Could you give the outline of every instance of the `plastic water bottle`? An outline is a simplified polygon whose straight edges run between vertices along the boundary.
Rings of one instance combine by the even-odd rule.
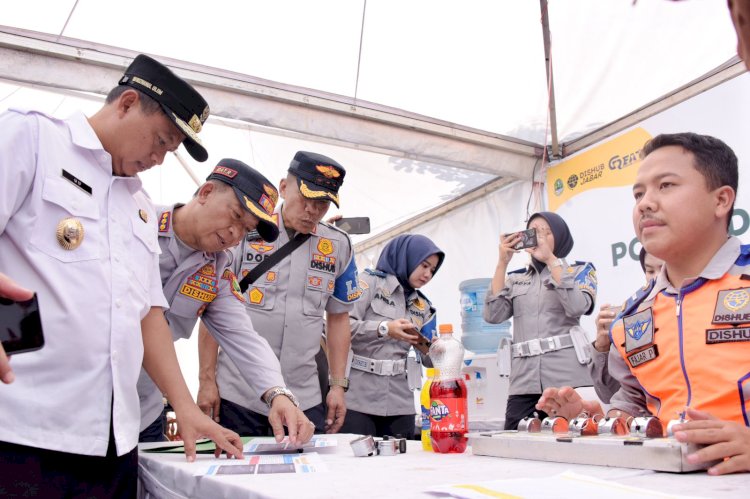
[[[431,443],[434,451],[440,453],[461,453],[465,451],[467,444],[468,419],[467,404],[467,390],[461,370],[463,363],[464,349],[462,344],[453,337],[452,324],[440,324],[439,329],[440,337],[430,346],[430,355],[437,374],[430,387],[430,400]]]
[[[423,450],[428,451],[433,451],[430,435],[431,431],[430,426],[430,405],[431,401],[430,396],[430,389],[435,373],[435,368],[427,368],[426,373],[427,377],[420,394],[421,416],[421,441]]]

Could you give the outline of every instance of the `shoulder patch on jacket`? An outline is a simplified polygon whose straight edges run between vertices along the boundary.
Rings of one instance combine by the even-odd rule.
[[[378,277],[382,278],[386,278],[387,274],[384,272],[374,269],[373,269],[367,268],[369,269],[365,269],[365,273]]]
[[[578,265],[583,267],[578,271],[574,280],[575,282],[581,290],[587,292],[593,296],[597,295],[596,294],[598,281],[597,280],[595,267],[590,262],[576,262],[577,267]]]
[[[629,314],[639,305],[640,305],[651,292],[655,284],[656,280],[652,279],[649,283],[641,288],[629,298],[625,301],[619,314],[618,313],[618,318],[625,315]]]

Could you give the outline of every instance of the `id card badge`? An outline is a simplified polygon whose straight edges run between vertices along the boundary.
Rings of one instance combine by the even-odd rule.
[[[421,365],[416,357],[408,356],[406,362],[407,379],[410,390],[415,391],[421,389]]]

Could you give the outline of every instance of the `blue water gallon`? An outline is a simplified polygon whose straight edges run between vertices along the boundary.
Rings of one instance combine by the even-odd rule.
[[[485,298],[491,282],[491,278],[477,278],[463,281],[459,284],[462,322],[462,334],[461,339],[466,349],[476,353],[492,353],[497,351],[499,342],[502,337],[510,338],[510,322],[506,321],[499,324],[490,324],[483,320],[483,313]]]

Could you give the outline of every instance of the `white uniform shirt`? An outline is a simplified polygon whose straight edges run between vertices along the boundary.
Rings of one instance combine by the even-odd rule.
[[[17,381],[0,389],[0,441],[77,454],[103,456],[107,452],[111,414],[118,456],[127,453],[137,445],[140,416],[136,383],[143,356],[140,322],[152,306],[166,306],[159,279],[156,216],[138,178],[113,177],[111,159],[82,113],[61,121],[36,112],[9,111],[0,116],[0,270],[19,284],[37,292],[46,345],[41,350],[17,355],[11,360]],[[81,222],[85,234],[79,247],[67,251],[58,242],[56,233],[59,222],[69,216]]]

